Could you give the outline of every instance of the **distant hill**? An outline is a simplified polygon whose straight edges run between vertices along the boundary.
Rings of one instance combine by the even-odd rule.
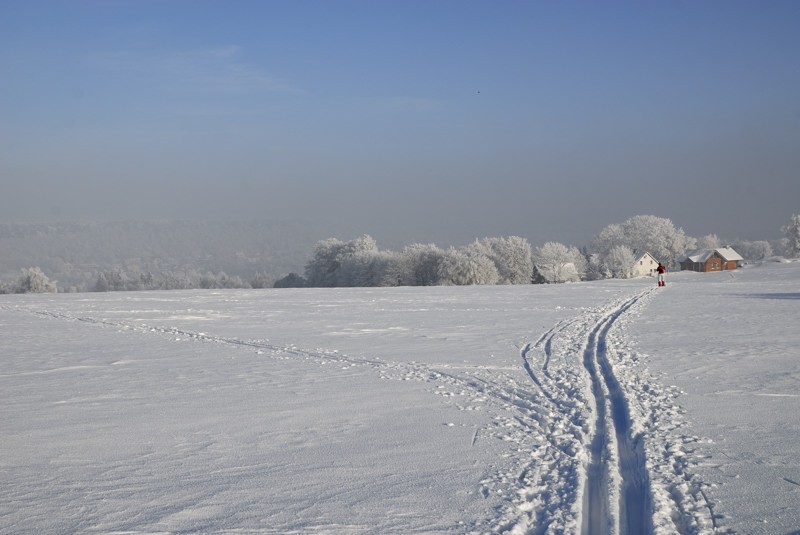
[[[38,266],[48,277],[57,281],[60,289],[91,290],[100,272],[116,269],[131,274],[150,272],[155,275],[189,270],[202,273],[224,272],[231,276],[239,276],[246,280],[258,272],[275,279],[288,273],[302,271],[315,243],[327,236],[318,228],[306,223],[290,222],[251,222],[126,221],[122,222],[104,222],[41,224],[0,224],[0,281],[11,281],[18,277],[22,268]]]

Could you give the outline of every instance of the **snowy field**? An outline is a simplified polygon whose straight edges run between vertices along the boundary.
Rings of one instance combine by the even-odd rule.
[[[128,533],[282,533],[379,534],[443,533],[800,534],[800,263],[775,263],[722,274],[668,273],[668,287],[658,289],[652,279],[555,285],[362,289],[239,290],[0,296],[0,534]]]

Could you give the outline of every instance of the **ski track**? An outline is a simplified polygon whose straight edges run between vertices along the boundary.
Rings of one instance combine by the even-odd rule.
[[[641,435],[633,436],[629,411],[625,394],[613,373],[607,354],[607,340],[609,332],[617,319],[639,300],[640,296],[636,296],[603,318],[590,333],[584,353],[584,365],[590,376],[596,414],[590,449],[591,460],[587,471],[586,488],[582,521],[582,534],[606,533],[608,524],[617,518],[608,513],[611,506],[620,509],[617,531],[624,534],[645,534],[653,532],[647,516],[649,498],[646,487],[647,474],[644,465],[644,452],[637,446],[641,441]],[[619,491],[607,489],[612,482],[618,482]],[[610,503],[613,497],[617,498],[618,503]],[[609,436],[612,429],[614,441]],[[611,448],[616,442],[616,452]]]
[[[644,357],[631,349],[633,342],[624,335],[624,323],[639,314],[657,292],[653,288],[560,322],[519,351],[527,382],[518,375],[491,366],[460,369],[410,362],[390,362],[376,358],[355,357],[324,349],[308,350],[289,345],[272,344],[267,341],[221,337],[178,328],[74,316],[55,311],[3,306],[4,310],[30,313],[47,319],[78,322],[143,335],[156,335],[255,351],[259,355],[280,359],[306,359],[321,365],[367,366],[377,370],[381,379],[435,382],[431,391],[459,410],[493,410],[491,423],[474,431],[470,446],[487,439],[503,440],[514,453],[492,468],[479,485],[479,495],[503,497],[495,517],[464,523],[469,531],[534,535],[555,534],[690,535],[719,533],[715,514],[704,490],[706,486],[691,474],[693,445],[701,438],[682,435],[682,412],[673,399],[680,394],[675,387],[663,387],[643,368]]]

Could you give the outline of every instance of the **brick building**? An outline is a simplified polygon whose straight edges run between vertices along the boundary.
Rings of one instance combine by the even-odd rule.
[[[679,259],[681,270],[687,270],[699,272],[714,272],[737,269],[743,259],[737,252],[730,247],[723,247],[714,249],[699,249],[688,253]]]

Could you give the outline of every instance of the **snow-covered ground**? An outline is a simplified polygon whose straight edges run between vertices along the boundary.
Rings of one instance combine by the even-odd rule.
[[[800,263],[775,263],[722,274],[669,273],[667,287],[657,289],[652,279],[559,285],[361,289],[244,290],[0,296],[0,532],[4,534],[121,533],[624,533],[797,533],[800,528],[800,328]]]

